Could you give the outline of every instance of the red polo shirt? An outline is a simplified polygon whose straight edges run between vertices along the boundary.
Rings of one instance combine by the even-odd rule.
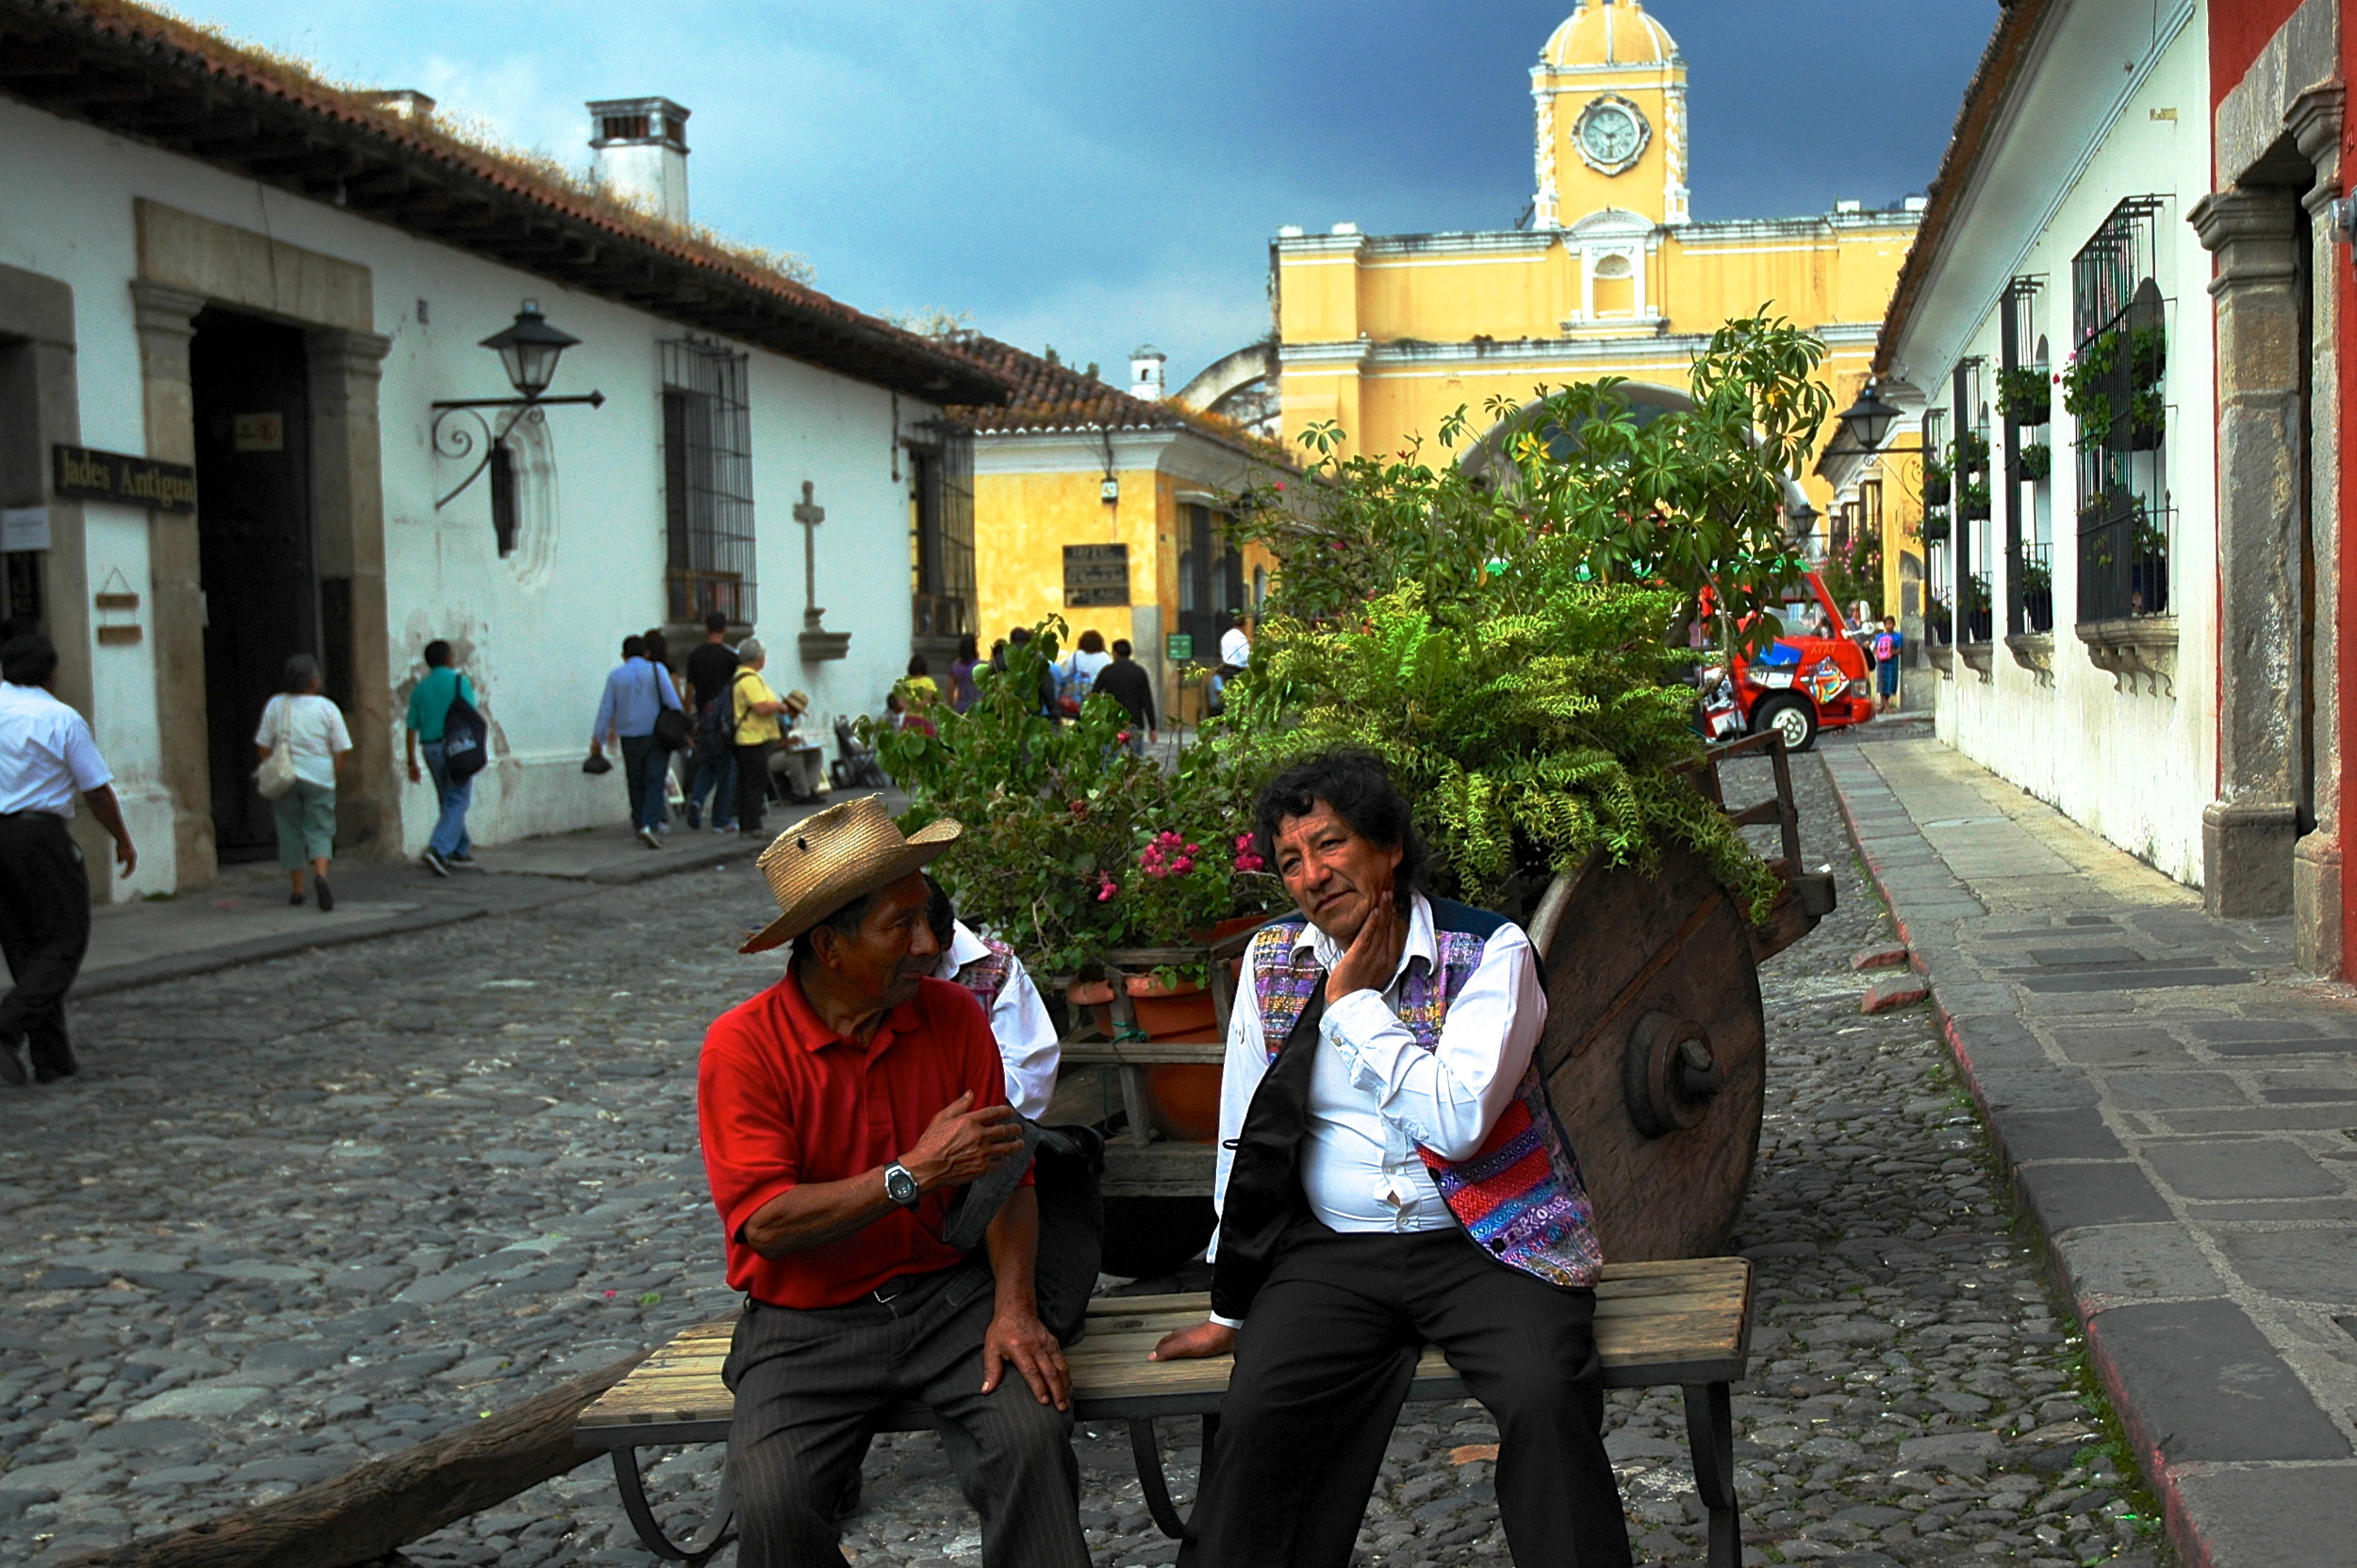
[[[952,1189],[929,1193],[913,1210],[895,1210],[849,1237],[776,1259],[765,1258],[738,1238],[745,1223],[763,1206],[799,1183],[841,1180],[876,1169],[912,1149],[939,1111],[970,1089],[977,1107],[1005,1102],[1002,1065],[983,1013],[970,992],[952,982],[924,978],[915,999],[888,1013],[866,1048],[832,1032],[811,1008],[790,968],[782,982],[718,1017],[707,1032],[698,1066],[700,1127],[708,1184],[724,1226],[728,1284],[771,1305],[808,1310],[854,1300],[897,1275],[951,1267],[964,1256],[941,1240]]]

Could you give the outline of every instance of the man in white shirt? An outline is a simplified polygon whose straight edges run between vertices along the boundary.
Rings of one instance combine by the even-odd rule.
[[[928,877],[931,896],[927,916],[942,952],[933,976],[964,985],[982,1007],[1003,1064],[1008,1102],[1022,1116],[1035,1122],[1045,1115],[1054,1094],[1060,1065],[1061,1045],[1052,1019],[1035,984],[1019,957],[1005,943],[983,939],[956,916],[948,893]]]
[[[58,656],[47,639],[36,633],[0,642],[0,941],[14,984],[0,1001],[0,1082],[22,1087],[31,1079],[45,1083],[75,1073],[63,1004],[88,949],[91,932],[91,890],[81,853],[69,833],[77,794],[114,840],[122,876],[131,875],[138,858],[87,720],[53,695]]]
[[[1240,619],[1237,624],[1230,626],[1221,635],[1219,646],[1221,663],[1239,670],[1248,668],[1250,653],[1249,635],[1246,622]]]
[[[1501,1429],[1495,1491],[1514,1562],[1626,1568],[1631,1547],[1602,1432],[1602,1378],[1592,1334],[1599,1252],[1589,1201],[1535,1064],[1547,1009],[1536,956],[1525,933],[1501,917],[1413,892],[1425,855],[1408,806],[1373,755],[1338,751],[1310,759],[1271,781],[1259,802],[1257,846],[1302,911],[1257,933],[1232,1014],[1224,1075],[1211,1321],[1163,1337],[1150,1359],[1237,1355],[1194,1515],[1202,1568],[1344,1568],[1421,1347],[1437,1345]]]

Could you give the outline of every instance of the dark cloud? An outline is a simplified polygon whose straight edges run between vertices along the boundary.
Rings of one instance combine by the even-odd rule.
[[[808,256],[823,288],[868,310],[963,309],[994,334],[1113,367],[1140,340],[1163,346],[1178,377],[1267,327],[1265,242],[1278,224],[1355,221],[1373,233],[1507,226],[1528,202],[1532,181],[1527,67],[1573,0],[976,0],[635,4],[588,0],[552,7],[514,0],[183,0],[186,10],[239,35],[310,57],[336,77],[438,91],[446,104],[569,161],[583,157],[582,99],[660,91],[693,108],[696,216],[731,235]],[[1923,188],[1934,173],[1968,77],[1998,13],[1996,0],[1660,0],[1649,8],[1677,38],[1691,69],[1694,211],[1699,218],[1803,215],[1852,197],[1880,204]]]

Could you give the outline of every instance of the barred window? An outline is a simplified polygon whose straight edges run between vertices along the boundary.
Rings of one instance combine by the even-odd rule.
[[[667,620],[692,623],[717,608],[738,625],[755,621],[755,540],[747,377],[748,356],[719,344],[689,338],[662,343],[667,557]]]
[[[2076,422],[2078,489],[2078,614],[2082,622],[2169,612],[2169,559],[2173,517],[2165,468],[2167,337],[2166,303],[2159,288],[2161,196],[2144,196],[2121,201],[2072,262],[2075,352],[2066,377],[2066,403]]]
[[[975,632],[973,432],[944,420],[920,422],[908,445],[911,489],[911,583],[913,594],[913,635],[921,638],[950,638]]]

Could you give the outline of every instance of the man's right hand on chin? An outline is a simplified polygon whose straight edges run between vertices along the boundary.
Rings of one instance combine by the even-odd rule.
[[[1238,1330],[1227,1325],[1208,1320],[1203,1323],[1171,1332],[1161,1339],[1147,1358],[1151,1362],[1211,1358],[1229,1354],[1234,1346]]]

